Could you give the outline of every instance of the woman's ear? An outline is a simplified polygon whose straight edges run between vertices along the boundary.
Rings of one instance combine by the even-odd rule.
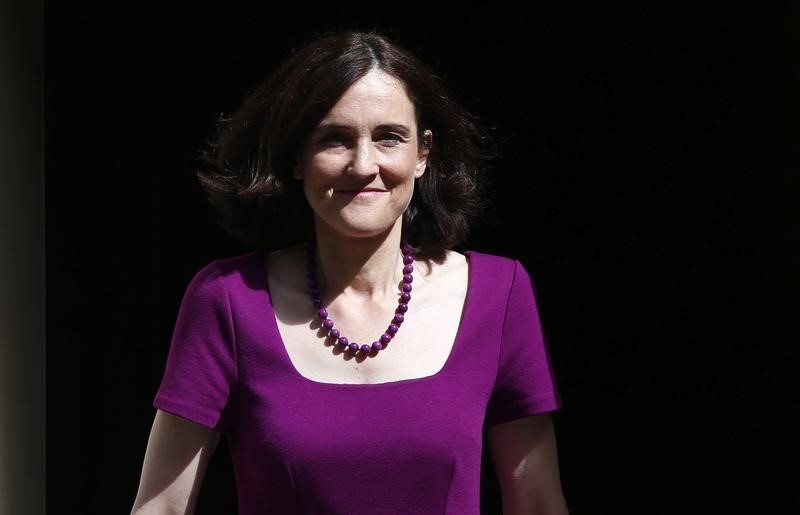
[[[433,136],[431,130],[424,130],[418,152],[418,157],[415,169],[415,178],[421,177],[424,173],[427,166],[427,160],[430,152]]]
[[[292,171],[292,177],[297,180],[302,180],[302,169],[301,165],[299,161],[297,161],[294,165]]]

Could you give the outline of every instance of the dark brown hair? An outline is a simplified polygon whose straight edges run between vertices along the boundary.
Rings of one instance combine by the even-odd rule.
[[[299,182],[291,177],[303,143],[314,128],[348,88],[372,69],[380,69],[403,83],[415,108],[420,139],[425,130],[432,130],[433,139],[425,174],[416,181],[414,195],[403,217],[403,241],[415,248],[420,258],[440,259],[446,250],[462,242],[468,234],[469,225],[482,207],[482,173],[487,159],[494,154],[491,140],[470,115],[447,94],[437,77],[417,58],[384,36],[374,32],[337,32],[323,35],[296,51],[268,78],[251,93],[231,117],[220,117],[216,135],[202,155],[207,167],[198,171],[198,177],[210,201],[217,211],[219,223],[225,231],[250,245],[266,249],[294,243],[308,236],[313,226],[313,218]]]

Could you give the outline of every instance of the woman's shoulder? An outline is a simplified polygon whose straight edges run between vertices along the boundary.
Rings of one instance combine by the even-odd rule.
[[[495,289],[504,285],[510,285],[520,273],[521,264],[515,259],[505,256],[469,250],[462,253],[452,250],[448,250],[443,260],[427,264],[427,267],[422,269],[422,274],[426,277],[438,282],[450,282],[454,281],[466,283],[471,282],[477,284],[480,289],[489,286]],[[434,272],[429,275],[428,270]]]
[[[465,251],[469,261],[471,279],[491,290],[500,292],[519,284],[531,283],[531,276],[521,260],[515,257],[475,251]]]
[[[474,270],[484,274],[499,274],[504,275],[511,274],[515,274],[518,268],[522,266],[519,260],[512,257],[482,252],[478,251],[469,250],[464,253],[468,259],[470,266]]]
[[[211,275],[219,276],[220,275],[228,275],[245,270],[254,266],[254,264],[263,262],[265,254],[262,250],[247,251],[249,252],[234,255],[214,258],[207,262],[198,269],[198,274]]]
[[[262,281],[264,273],[263,268],[265,253],[260,250],[253,250],[248,252],[235,255],[215,258],[198,267],[195,272],[190,283],[190,288],[223,288],[227,290],[234,290],[242,286],[249,286]]]

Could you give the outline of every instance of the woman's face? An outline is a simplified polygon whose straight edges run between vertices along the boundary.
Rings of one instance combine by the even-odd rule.
[[[345,237],[368,237],[384,233],[401,223],[401,217],[411,199],[415,180],[424,174],[431,135],[428,130],[424,136],[427,145],[419,145],[414,107],[403,86],[398,80],[381,71],[373,70],[356,82],[348,89],[307,138],[303,148],[300,162],[295,172],[295,178],[302,180],[305,194],[314,213],[319,229],[335,231]]]

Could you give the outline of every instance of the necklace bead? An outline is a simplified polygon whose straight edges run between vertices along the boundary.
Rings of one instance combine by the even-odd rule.
[[[392,319],[384,333],[375,341],[370,344],[359,344],[355,342],[351,342],[337,329],[321,299],[316,272],[316,247],[312,240],[308,245],[306,256],[306,276],[309,292],[313,305],[317,311],[317,315],[322,321],[322,326],[328,330],[327,336],[333,339],[338,346],[353,353],[360,352],[365,355],[376,353],[384,348],[395,336],[404,320],[404,315],[407,311],[411,296],[414,269],[413,264],[414,258],[407,246],[400,248],[403,255],[403,276],[398,304]]]

